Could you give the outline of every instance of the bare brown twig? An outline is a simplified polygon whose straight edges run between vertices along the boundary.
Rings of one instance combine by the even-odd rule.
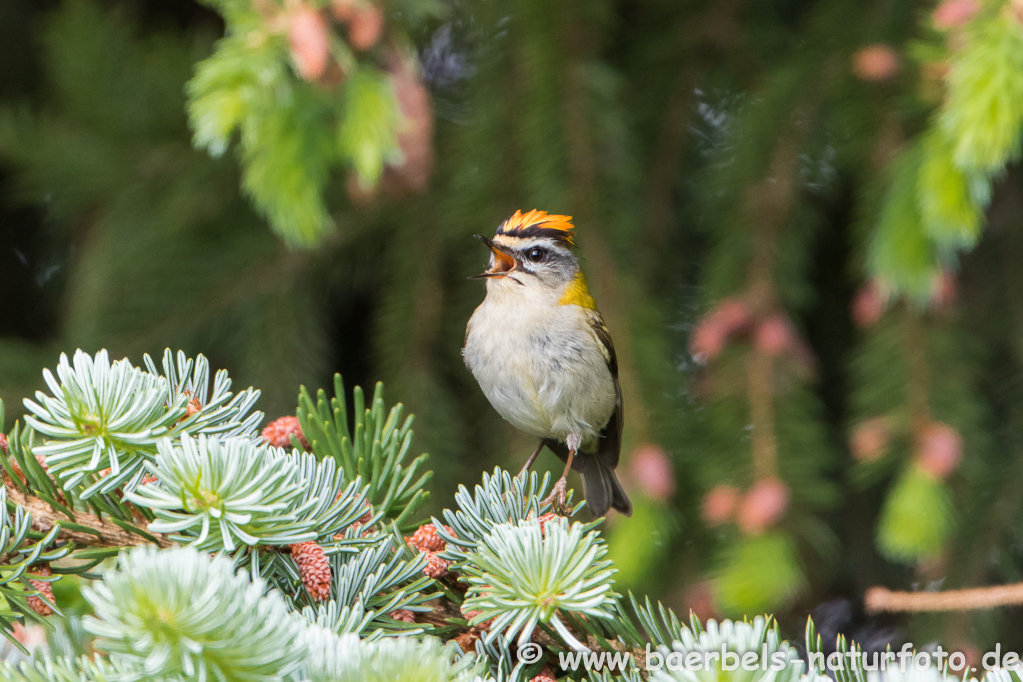
[[[1023,604],[1023,582],[1015,584],[933,592],[895,592],[882,587],[875,587],[868,590],[865,596],[865,606],[868,613],[889,612],[914,612],[961,611],[992,608],[1003,606]]]

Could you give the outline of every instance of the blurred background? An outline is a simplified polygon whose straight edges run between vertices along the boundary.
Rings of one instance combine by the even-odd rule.
[[[826,642],[840,631],[873,649],[905,640],[983,651],[996,640],[1020,650],[1019,608],[881,617],[865,613],[862,596],[872,586],[922,591],[1023,581],[1023,270],[1023,195],[1016,165],[1023,108],[1023,46],[1015,2],[864,0],[286,0],[0,0],[0,393],[11,424],[62,352],[108,350],[137,364],[167,347],[205,355],[240,387],[257,386],[267,420],[294,413],[299,386],[328,388],[336,371],[352,386],[384,381],[387,399],[415,412],[416,449],[432,456],[431,513],[496,465],[517,471],[535,444],[497,417],[461,361],[465,324],[485,291],[466,277],[486,267],[487,251],[470,235],[489,234],[516,208],[574,215],[583,265],[617,347],[627,411],[621,475],[636,504],[635,515],[606,522],[621,586],[707,618],[773,612],[796,638],[812,613]],[[546,452],[538,467],[557,472],[561,462]]]

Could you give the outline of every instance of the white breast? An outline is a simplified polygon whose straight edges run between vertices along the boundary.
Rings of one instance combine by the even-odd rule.
[[[589,448],[613,414],[615,403],[614,382],[598,341],[588,324],[586,310],[573,305],[559,306],[551,295],[533,287],[521,287],[513,282],[493,282],[500,286],[488,287],[488,297],[476,310],[469,323],[463,357],[493,407],[515,427],[537,437],[564,440],[572,433],[582,436],[584,450]]]

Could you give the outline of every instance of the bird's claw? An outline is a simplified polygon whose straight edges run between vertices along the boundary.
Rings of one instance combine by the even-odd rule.
[[[542,501],[542,504],[553,504],[555,511],[563,515],[568,511],[566,503],[567,493],[567,482],[565,477],[561,477],[556,483],[550,495]]]

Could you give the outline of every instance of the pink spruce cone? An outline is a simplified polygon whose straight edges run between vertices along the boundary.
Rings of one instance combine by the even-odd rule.
[[[538,519],[542,534],[545,534],[545,527],[548,522],[559,518],[559,515],[554,513],[549,512],[540,516]]]
[[[888,420],[884,417],[874,417],[866,420],[857,425],[852,434],[850,445],[854,459],[867,462],[879,459],[884,453],[888,446],[889,436]]]
[[[767,478],[757,482],[747,493],[740,505],[737,516],[737,522],[741,530],[748,534],[757,534],[776,523],[783,517],[789,502],[789,488],[785,483],[776,478]]]
[[[349,21],[349,40],[353,48],[362,51],[367,50],[377,44],[382,34],[384,22],[384,16],[380,7],[374,3],[357,8]]]
[[[978,0],[944,0],[934,11],[932,16],[935,28],[942,30],[947,30],[961,27],[970,22],[981,9]]]
[[[738,298],[728,298],[723,301],[699,320],[692,335],[690,351],[698,360],[705,362],[718,356],[724,348],[730,336],[744,329],[751,322],[751,312],[746,302]]]
[[[701,516],[708,525],[715,526],[723,524],[731,520],[734,515],[740,499],[740,493],[735,487],[727,485],[718,485],[713,488],[704,496],[701,511]]]
[[[290,546],[292,557],[296,564],[304,586],[314,601],[325,601],[329,598],[332,581],[332,575],[329,562],[322,548],[313,541],[308,541]]]
[[[937,478],[945,479],[957,468],[962,459],[963,443],[962,437],[957,430],[946,424],[938,422],[931,422],[921,430],[917,437],[916,460],[918,467]]]
[[[450,561],[445,560],[438,556],[436,552],[428,551],[424,553],[428,556],[427,566],[423,569],[424,574],[433,579],[440,579],[447,575],[450,567]]]
[[[675,493],[676,475],[669,455],[660,445],[648,443],[637,447],[628,458],[630,476],[645,494],[657,500],[664,501],[669,499]]]
[[[330,53],[329,29],[325,18],[317,10],[301,4],[293,13],[289,30],[289,37],[291,53],[297,69],[302,78],[308,81],[315,81],[325,72]]]
[[[795,345],[795,333],[786,318],[780,314],[773,314],[758,325],[754,335],[754,342],[759,349],[772,356],[779,356],[789,351]]]
[[[262,434],[265,443],[275,447],[288,449],[292,447],[290,439],[291,434],[295,434],[301,446],[306,450],[310,450],[310,445],[303,433],[298,418],[294,416],[284,416],[273,421],[263,429]]]
[[[879,321],[884,314],[888,306],[888,297],[877,282],[872,280],[859,289],[854,298],[852,305],[852,315],[854,323],[861,328],[869,328]]]
[[[393,619],[411,624],[416,622],[413,613],[406,609],[399,609],[390,613],[389,616]]]
[[[899,69],[899,58],[895,51],[888,45],[879,43],[863,47],[853,55],[853,73],[862,80],[875,82],[887,80],[895,76]]]
[[[28,578],[28,581],[36,591],[37,591],[51,603],[55,603],[51,582]],[[38,596],[31,596],[27,598],[27,605],[38,614],[42,616],[49,616],[54,613],[53,609],[48,605]],[[44,564],[31,569],[30,575],[36,575],[46,577],[53,575],[48,564]]]
[[[443,551],[446,547],[446,543],[438,533],[436,528],[432,523],[420,526],[406,541],[409,546],[422,552],[438,552]],[[443,526],[446,532],[453,534],[453,530],[448,526]]]

